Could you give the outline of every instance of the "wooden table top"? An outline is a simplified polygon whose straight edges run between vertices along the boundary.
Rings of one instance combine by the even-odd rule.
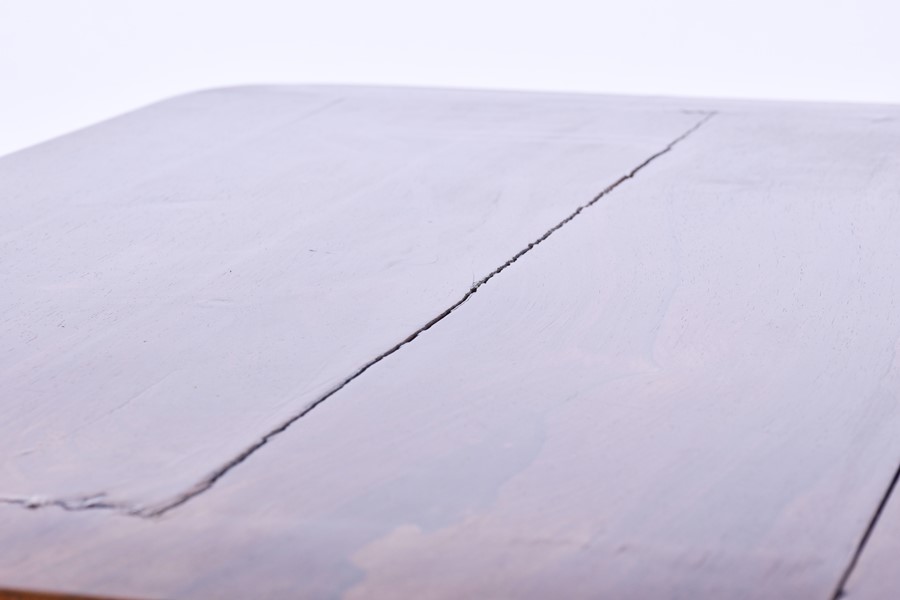
[[[900,457],[900,107],[345,87],[273,86],[220,89],[178,97],[0,159],[0,589],[4,598],[771,598],[900,598],[900,499],[891,498]]]

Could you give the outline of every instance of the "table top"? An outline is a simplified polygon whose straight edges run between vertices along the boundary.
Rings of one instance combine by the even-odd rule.
[[[900,537],[900,500],[890,498],[900,463],[900,111],[899,107],[329,86],[264,86],[212,90],[174,98],[0,159],[0,589],[0,597],[237,598],[546,598],[765,598],[900,597],[900,571],[893,567]]]

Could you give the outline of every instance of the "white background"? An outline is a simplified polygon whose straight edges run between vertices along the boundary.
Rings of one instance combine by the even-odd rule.
[[[900,0],[552,0],[457,0],[442,2],[407,0],[234,1],[224,0],[0,0],[0,155],[166,97],[206,87],[250,83],[361,83],[674,95],[900,103]]]

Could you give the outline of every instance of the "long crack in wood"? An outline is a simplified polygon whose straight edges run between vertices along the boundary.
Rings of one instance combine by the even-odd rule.
[[[187,490],[168,500],[150,507],[127,505],[104,501],[103,494],[63,500],[16,498],[0,498],[0,503],[14,504],[33,509],[52,506],[71,511],[106,509],[144,518],[155,518],[183,505],[211,488],[223,477],[298,421],[382,360],[392,355],[448,316],[475,294],[483,286],[590,207],[606,196],[622,184],[631,179],[655,160],[668,153],[677,145],[699,129],[717,113],[713,111],[697,111],[704,116],[683,133],[670,142],[665,147],[648,157],[626,174],[622,176],[515,254],[508,260],[477,282],[456,302],[398,343],[368,362],[329,391],[270,431],[233,458]]]

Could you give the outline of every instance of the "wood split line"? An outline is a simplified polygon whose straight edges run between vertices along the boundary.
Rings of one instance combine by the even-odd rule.
[[[690,136],[716,115],[718,111],[695,111],[704,116],[683,133],[597,194],[588,202],[578,207],[569,215],[526,246],[503,264],[478,281],[456,302],[403,340],[365,364],[339,384],[303,409],[270,431],[243,451],[187,490],[168,500],[154,506],[127,505],[103,501],[104,493],[68,499],[48,499],[41,497],[0,497],[0,503],[20,506],[32,510],[47,507],[57,507],[71,512],[87,510],[113,510],[128,515],[143,518],[157,518],[184,504],[208,490],[224,476],[299,420],[379,362],[395,353],[456,310],[488,282],[582,213],[628,180],[633,179],[638,173],[657,159],[668,153],[678,144]]]

